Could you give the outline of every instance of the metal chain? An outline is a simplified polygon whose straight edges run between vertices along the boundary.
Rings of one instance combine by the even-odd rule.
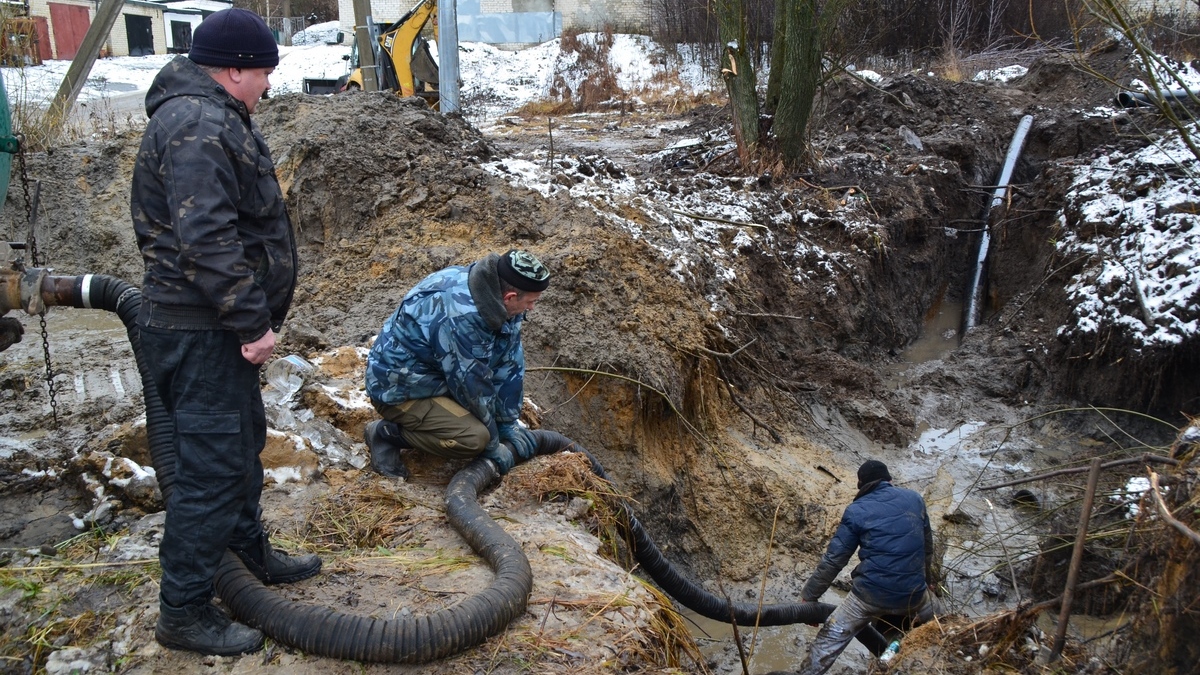
[[[36,234],[33,229],[33,206],[29,188],[30,182],[28,176],[25,155],[25,139],[23,135],[18,135],[18,150],[17,157],[25,208],[26,222],[30,227],[26,245],[30,252],[31,267],[41,267],[41,262],[36,240]]]
[[[34,216],[32,200],[29,187],[30,183],[27,171],[24,136],[18,136],[18,150],[17,157],[25,206],[26,222],[30,225],[27,246],[30,252],[31,267],[40,267],[42,263],[37,245],[34,223]],[[46,373],[45,377],[52,414],[54,429],[59,429],[59,419],[57,411],[57,401],[48,335],[46,312],[45,308],[39,315],[39,320]]]

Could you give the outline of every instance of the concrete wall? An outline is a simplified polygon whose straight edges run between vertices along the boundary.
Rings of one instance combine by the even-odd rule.
[[[145,5],[126,4],[116,21],[103,48],[106,53],[113,56],[127,56],[129,52],[128,39],[124,16],[128,14],[151,17],[155,54],[164,54],[167,50],[162,8]],[[43,16],[47,18],[50,42],[56,59],[60,58],[55,43],[54,27],[49,8],[49,0],[29,0],[29,12],[31,16]],[[56,4],[83,6],[88,9],[90,20],[94,21],[96,13],[95,4],[89,0],[56,0]]]

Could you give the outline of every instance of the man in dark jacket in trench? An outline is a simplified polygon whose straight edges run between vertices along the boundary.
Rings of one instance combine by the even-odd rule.
[[[819,675],[826,672],[857,633],[874,619],[885,616],[911,616],[924,623],[943,611],[930,585],[932,578],[933,544],[931,528],[923,498],[914,491],[892,485],[892,478],[885,464],[875,460],[867,460],[858,469],[858,491],[854,500],[845,510],[838,528],[818,566],[801,591],[801,602],[814,602],[820,598],[857,549],[861,563],[852,571],[852,590],[823,624],[810,648],[807,662],[797,675]]]
[[[263,583],[287,583],[316,575],[322,563],[315,555],[291,557],[272,548],[263,529],[259,504],[264,472],[258,455],[265,445],[266,425],[258,372],[273,352],[277,333],[288,311],[296,281],[296,251],[291,225],[266,143],[250,116],[269,86],[268,77],[280,60],[274,37],[259,15],[236,7],[211,14],[195,29],[190,55],[177,57],[159,72],[145,100],[149,121],[137,156],[132,183],[131,214],[145,266],[139,324],[140,343],[155,384],[174,425],[175,481],[166,505],[165,529],[159,552],[162,575],[156,639],[165,646],[208,654],[231,655],[258,650],[264,642],[262,632],[233,621],[213,603],[215,571],[226,549],[232,549]]]

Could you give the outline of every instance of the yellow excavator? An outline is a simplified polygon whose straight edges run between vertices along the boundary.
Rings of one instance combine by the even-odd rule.
[[[380,88],[394,91],[403,96],[419,96],[425,99],[431,107],[438,108],[438,66],[431,55],[428,41],[421,34],[432,19],[433,40],[437,38],[437,0],[422,0],[397,21],[380,29],[379,36],[380,51],[379,56]],[[357,40],[349,56],[350,70],[344,81],[339,83],[338,91],[363,89],[363,74],[359,61]]]

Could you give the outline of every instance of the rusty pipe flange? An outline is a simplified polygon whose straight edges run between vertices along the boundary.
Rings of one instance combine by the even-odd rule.
[[[80,292],[79,288],[90,275],[78,276],[55,276],[51,268],[33,268],[25,269],[18,263],[11,269],[0,269],[0,316],[11,310],[20,309],[32,315],[40,315],[50,306],[71,306]]]

